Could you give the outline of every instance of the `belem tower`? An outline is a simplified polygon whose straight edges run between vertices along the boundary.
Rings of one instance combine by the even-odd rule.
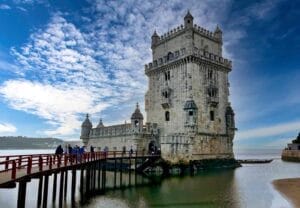
[[[232,68],[232,62],[222,57],[222,32],[218,26],[213,33],[195,24],[189,11],[184,18],[184,24],[173,29],[161,36],[154,32],[151,45],[153,62],[145,65],[145,73],[148,78],[148,90],[145,96],[145,108],[147,120],[145,122],[138,103],[131,117],[131,122],[112,126],[105,126],[101,119],[97,126],[93,128],[88,116],[82,124],[81,139],[85,145],[92,145],[102,150],[106,148],[110,151],[122,151],[132,149],[139,151],[147,151],[160,148],[162,158],[172,164],[209,159],[234,159],[233,142],[235,130],[234,112],[229,101],[229,86],[228,75]]]

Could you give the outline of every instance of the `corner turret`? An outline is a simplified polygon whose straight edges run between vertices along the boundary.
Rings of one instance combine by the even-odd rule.
[[[236,131],[235,124],[234,116],[235,116],[233,109],[232,110],[231,106],[229,106],[226,108],[225,117],[226,121],[226,125],[227,133],[233,135],[234,135],[235,129]]]
[[[184,27],[187,28],[192,28],[193,26],[193,19],[194,19],[192,15],[191,16],[189,9],[185,17],[184,18]]]
[[[192,98],[190,98],[190,99],[186,101],[183,110],[185,111],[186,117],[185,123],[184,125],[187,131],[190,132],[196,132],[197,130],[197,114],[198,110],[197,106]]]
[[[82,124],[81,127],[81,133],[80,140],[81,138],[83,142],[86,146],[87,144],[89,139],[89,135],[92,128],[92,124],[90,120],[89,121],[89,116],[90,115],[86,114],[86,118]]]
[[[102,118],[100,118],[99,125],[98,123],[97,128],[101,128],[104,127],[102,120]]]
[[[136,107],[136,108],[134,112],[131,117],[131,123],[132,129],[134,133],[141,133],[143,129],[143,117],[142,113],[141,113],[139,108],[139,104],[137,102]]]
[[[156,46],[160,39],[160,38],[156,32],[156,30],[155,30],[151,38],[152,39],[151,46],[152,49]]]
[[[223,43],[222,42],[222,30],[219,28],[218,24],[214,32],[214,37],[219,40],[219,42]]]

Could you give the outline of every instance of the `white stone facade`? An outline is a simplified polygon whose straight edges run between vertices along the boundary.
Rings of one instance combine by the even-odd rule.
[[[171,163],[186,162],[193,160],[225,158],[230,159],[234,157],[232,148],[235,129],[234,114],[229,101],[229,87],[228,74],[231,70],[231,61],[222,58],[222,33],[218,26],[213,33],[193,24],[193,16],[188,12],[184,19],[184,24],[159,37],[155,31],[152,37],[152,49],[153,61],[145,66],[145,73],[148,78],[148,90],[145,96],[145,108],[147,115],[147,121],[144,127],[143,122],[143,116],[133,114],[131,124],[126,124],[108,127],[99,125],[93,129],[86,120],[83,124],[81,139],[87,144],[91,144],[95,146],[106,146],[119,150],[124,146],[128,147],[134,145],[134,149],[144,149],[148,150],[150,142],[154,143],[161,151],[162,157]],[[91,130],[86,131],[85,126]],[[139,117],[140,121],[134,118]]]

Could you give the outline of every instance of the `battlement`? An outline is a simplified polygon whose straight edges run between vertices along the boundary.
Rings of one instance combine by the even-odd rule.
[[[97,138],[100,137],[114,136],[118,136],[130,134],[132,133],[131,126],[131,124],[129,123],[127,124],[121,124],[109,126],[104,127],[104,126],[99,128],[95,128],[91,129],[90,134],[90,138],[97,137]]]
[[[167,55],[145,65],[145,70],[146,72],[167,65],[170,63],[177,61],[188,56],[192,56],[197,57],[203,60],[207,60],[213,62],[213,63],[221,65],[230,69],[232,68],[232,62],[229,60],[212,53],[199,49],[194,48],[193,52],[187,54],[185,48],[183,48],[179,51],[169,52]]]
[[[190,29],[191,28],[184,27],[181,23],[181,25],[168,31],[169,32],[162,34],[164,35],[159,36],[155,45],[159,45],[167,40],[168,40],[177,36],[178,35],[179,35]],[[194,32],[196,32],[202,36],[212,40],[215,41],[220,42],[220,40],[219,38],[214,35],[216,34],[210,31],[205,29],[206,28],[201,27],[196,24],[194,24],[192,29],[193,29]]]

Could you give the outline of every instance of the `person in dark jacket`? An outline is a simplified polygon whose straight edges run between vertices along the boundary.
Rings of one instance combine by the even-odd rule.
[[[94,148],[91,144],[90,148],[90,152],[94,152]]]
[[[56,149],[55,153],[56,155],[60,155],[63,154],[63,149],[61,145],[59,145]]]

